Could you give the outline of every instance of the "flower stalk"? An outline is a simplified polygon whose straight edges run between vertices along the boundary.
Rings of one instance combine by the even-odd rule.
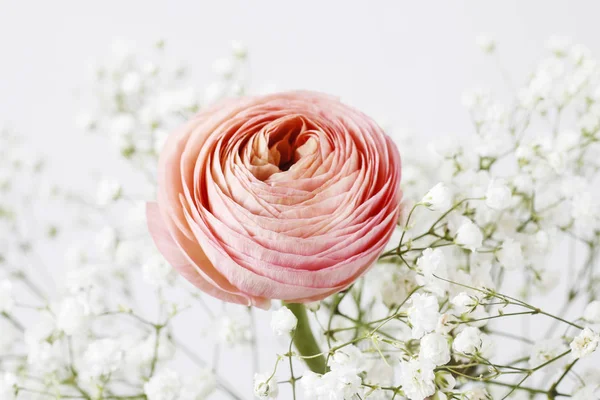
[[[323,374],[326,372],[326,360],[322,353],[311,329],[306,308],[303,304],[299,304],[285,303],[286,307],[295,315],[298,321],[292,340],[299,354],[311,371],[316,373]]]

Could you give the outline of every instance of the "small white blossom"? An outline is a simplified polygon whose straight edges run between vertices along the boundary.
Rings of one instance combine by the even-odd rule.
[[[478,304],[477,299],[469,295],[465,292],[461,292],[453,298],[452,298],[451,302],[454,306],[457,312],[461,314],[472,312]]]
[[[581,331],[579,335],[574,338],[570,345],[574,358],[580,358],[588,355],[594,352],[597,348],[600,341],[600,336],[595,332],[589,328],[586,328]]]
[[[558,57],[563,57],[567,55],[571,42],[569,38],[561,36],[552,36],[547,40],[546,44],[546,48],[553,53]]]
[[[584,311],[583,318],[588,321],[594,323],[600,323],[600,300],[596,300],[594,301],[593,301],[587,305]]]
[[[424,250],[421,257],[417,260],[417,264],[424,276],[417,275],[417,284],[426,286],[427,290],[440,296],[443,296],[450,284],[442,279],[448,279],[448,273],[444,255],[442,250],[438,248],[434,249],[429,248]]]
[[[439,366],[447,364],[450,360],[450,350],[448,340],[441,334],[433,332],[426,335],[421,339],[419,358],[421,359]]]
[[[496,210],[502,210],[509,207],[512,195],[509,187],[501,182],[502,181],[494,180],[488,186],[485,198],[485,204],[490,208]]]
[[[0,398],[3,400],[14,400],[17,398],[16,393],[17,381],[17,377],[13,374],[9,372],[4,372],[0,377]]]
[[[163,287],[167,285],[172,284],[175,278],[175,273],[172,267],[161,258],[163,257],[155,256],[149,259],[143,264],[142,269],[144,281],[148,284],[154,287]]]
[[[423,198],[421,202],[430,209],[435,211],[440,210],[446,210],[450,208],[452,204],[452,195],[451,191],[445,184],[440,182],[433,187],[429,191]]]
[[[112,255],[117,245],[118,238],[116,230],[110,226],[106,226],[99,232],[96,238],[96,244],[98,248],[102,254]]]
[[[148,382],[144,384],[144,392],[146,395],[148,400],[178,400],[181,389],[181,381],[179,375],[175,372],[169,369],[165,369],[155,374]]]
[[[271,327],[274,333],[280,336],[286,334],[288,334],[295,329],[298,321],[296,317],[288,307],[282,306],[281,308],[273,312],[271,318]]]
[[[256,397],[262,400],[271,399],[277,398],[278,392],[278,388],[277,384],[276,379],[269,374],[255,374],[254,379],[254,393]]]
[[[440,317],[438,301],[435,296],[426,294],[414,293],[407,302],[411,305],[407,310],[408,320],[412,327],[412,334],[413,338],[417,339],[421,338],[424,334],[434,331],[438,323]]]
[[[231,42],[231,47],[233,54],[236,58],[242,59],[246,58],[248,52],[247,48],[242,42],[235,40]]]
[[[217,327],[217,337],[222,342],[230,346],[247,344],[251,341],[252,337],[250,326],[246,323],[238,318],[233,318],[229,316],[224,316],[219,319]]]
[[[537,341],[532,347],[529,360],[529,364],[531,368],[535,368],[556,358],[568,349],[561,339],[546,339],[548,340]],[[560,362],[548,364],[548,370],[554,370],[559,368],[561,364],[560,360],[556,360]]]
[[[56,314],[56,327],[60,330],[64,331],[66,335],[73,335],[82,331],[87,325],[91,311],[89,303],[82,296],[71,296],[63,299],[59,305]]]
[[[413,359],[408,361],[403,361],[401,364],[400,383],[407,398],[411,400],[422,400],[434,394],[436,390],[435,383],[434,365],[417,359]]]
[[[468,249],[472,251],[476,251],[478,249],[482,246],[483,238],[483,234],[480,228],[470,220],[467,218],[459,228],[456,234],[455,242],[459,245]]]
[[[476,43],[479,48],[485,53],[491,53],[495,50],[496,46],[496,44],[495,40],[488,35],[486,34],[481,34],[476,37]]]
[[[131,71],[126,74],[123,78],[123,80],[121,84],[121,88],[124,93],[128,94],[137,93],[140,89],[142,84],[142,80],[139,74],[136,72]]]
[[[102,179],[98,185],[96,195],[96,201],[99,206],[105,206],[116,200],[120,198],[122,194],[122,188],[119,182],[115,180],[107,179]]]
[[[4,312],[8,313],[12,312],[13,308],[14,308],[15,302],[13,291],[13,286],[11,281],[7,279],[3,279],[5,280],[0,281],[0,312]]]
[[[97,378],[108,375],[116,371],[120,366],[124,356],[123,350],[118,342],[112,339],[101,339],[90,343],[84,353],[85,367],[85,375],[93,378]]]
[[[488,335],[484,334],[476,327],[469,326],[462,330],[456,337],[453,343],[453,347],[455,351],[468,355],[480,354],[483,358],[489,358],[493,353],[493,343]]]
[[[496,253],[498,260],[503,267],[509,270],[519,269],[523,269],[525,261],[520,243],[510,238],[508,238],[503,241],[501,249]]]
[[[186,378],[182,390],[180,400],[204,400],[214,393],[217,387],[217,383],[215,375],[210,368],[202,368],[198,374]]]

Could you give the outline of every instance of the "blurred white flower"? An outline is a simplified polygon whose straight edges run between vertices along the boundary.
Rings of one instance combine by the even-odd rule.
[[[84,375],[88,376],[92,378],[97,378],[108,375],[118,370],[122,364],[124,353],[122,347],[118,341],[111,339],[100,339],[92,342],[88,345],[83,355],[85,364]]]
[[[120,198],[122,194],[122,188],[119,182],[115,180],[109,179],[102,179],[99,183],[97,187],[96,196],[96,203],[100,206],[105,206],[116,200]]]
[[[297,323],[297,319],[295,315],[286,306],[282,306],[281,308],[273,312],[271,316],[271,327],[274,333],[280,336],[286,334],[288,334],[296,328]]]
[[[503,241],[502,246],[496,253],[498,260],[502,266],[508,270],[521,269],[523,268],[525,263],[520,243],[510,238],[508,238]]]
[[[17,378],[13,373],[9,372],[2,372],[0,376],[0,398],[4,400],[16,400],[17,396],[16,394],[17,382],[18,382]]]
[[[11,313],[15,305],[15,300],[13,290],[13,286],[11,281],[7,279],[3,279],[5,280],[0,281],[0,312]]]
[[[154,375],[148,382],[144,384],[144,392],[146,395],[148,400],[178,400],[181,392],[181,380],[179,374],[170,369],[163,369]]]
[[[71,297],[66,297],[60,302],[56,311],[56,327],[67,335],[73,335],[80,332],[86,328],[90,315],[90,304],[81,296],[69,296]]]
[[[594,301],[590,302],[586,307],[584,311],[583,318],[587,321],[594,323],[600,323],[600,303],[599,299]]]
[[[174,282],[176,275],[173,269],[161,256],[155,255],[147,260],[142,267],[144,281],[148,284],[154,287],[163,287],[171,284]]]
[[[213,371],[208,368],[203,368],[196,374],[186,378],[182,390],[180,400],[204,400],[209,398],[213,394],[217,387],[216,377]]]
[[[485,53],[491,53],[495,50],[496,46],[496,42],[493,38],[486,34],[481,34],[476,37],[476,43],[479,48]]]
[[[485,204],[492,209],[497,210],[502,210],[510,206],[511,198],[512,197],[510,188],[499,180],[493,180],[489,185],[486,193]]]
[[[537,341],[531,349],[529,360],[529,364],[531,368],[535,368],[552,360],[568,350],[568,348],[561,339],[547,339],[545,340]],[[564,361],[558,360],[548,365],[548,370],[551,371],[560,368],[560,366],[564,364]]]

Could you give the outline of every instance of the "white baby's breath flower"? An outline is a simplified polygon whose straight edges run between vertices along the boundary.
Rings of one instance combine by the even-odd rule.
[[[454,306],[458,314],[462,314],[472,312],[478,304],[477,299],[469,295],[465,292],[461,292],[453,298],[452,298],[451,302]]]
[[[400,383],[405,394],[410,400],[422,400],[434,394],[436,390],[434,381],[435,377],[434,370],[434,365],[430,363],[424,362],[418,359],[412,359],[408,361],[402,361],[400,368],[401,368],[400,377]]]
[[[86,328],[88,323],[91,311],[89,303],[81,296],[71,296],[63,299],[59,304],[56,314],[56,327],[67,335],[73,335],[80,332]]]
[[[417,275],[416,279],[418,284],[425,286],[427,290],[440,296],[443,296],[447,289],[449,283],[442,279],[448,279],[447,268],[443,252],[440,248],[433,249],[429,248],[424,250],[421,257],[417,261],[417,265],[420,269],[423,275]]]
[[[139,91],[142,85],[142,78],[137,72],[131,71],[124,76],[121,84],[121,88],[123,92],[127,94],[131,94],[135,93]]]
[[[178,374],[174,371],[170,369],[165,369],[155,374],[149,381],[144,384],[144,392],[146,395],[148,400],[178,400],[181,389],[181,380]]]
[[[18,381],[16,375],[10,372],[0,372],[0,398],[4,400],[15,400],[17,397],[16,392],[17,394],[17,383]]]
[[[204,400],[209,398],[213,394],[217,387],[216,377],[213,371],[209,368],[202,368],[200,371],[192,376],[189,376],[184,379],[184,384],[182,388],[181,396],[180,400]]]
[[[97,187],[96,198],[96,203],[100,206],[105,206],[116,200],[120,198],[122,194],[122,188],[119,182],[115,180],[111,179],[102,179],[99,183]]]
[[[433,332],[426,335],[420,340],[420,346],[419,359],[432,363],[438,366],[444,365],[450,361],[450,350],[448,340],[441,334]]]
[[[432,210],[446,210],[450,208],[452,204],[452,194],[450,189],[445,184],[440,182],[433,187],[429,191],[423,198],[421,202],[427,207]]]
[[[11,313],[15,305],[15,302],[13,289],[13,285],[11,281],[7,279],[3,279],[5,280],[0,281],[0,312]]]
[[[453,347],[455,351],[468,355],[480,354],[483,358],[488,358],[492,356],[494,348],[494,344],[490,337],[487,334],[483,333],[476,327],[469,326],[462,330],[456,337],[453,343]]]
[[[271,327],[274,333],[280,336],[286,334],[288,334],[296,328],[297,323],[297,319],[290,309],[284,306],[281,307],[281,308],[273,312],[271,318]]]
[[[118,341],[111,339],[100,339],[90,343],[84,353],[84,359],[85,365],[84,374],[92,378],[97,378],[108,375],[116,371],[121,365],[124,355],[123,350]]]
[[[214,72],[223,77],[227,79],[231,77],[234,71],[234,65],[232,60],[228,58],[219,58],[213,62],[212,68]]]
[[[275,377],[272,377],[271,374],[255,374],[254,379],[254,393],[256,397],[262,400],[271,399],[277,398],[278,392],[278,388],[277,383]]]
[[[580,358],[588,355],[594,352],[597,348],[600,341],[600,335],[589,328],[585,328],[574,338],[570,345],[571,350],[574,358]]]
[[[587,321],[591,322],[592,323],[600,323],[600,300],[597,300],[590,302],[586,307],[584,311],[583,318]]]
[[[496,46],[496,42],[493,38],[486,34],[481,34],[476,37],[476,43],[479,48],[485,53],[491,53],[495,50]]]
[[[96,244],[101,253],[108,255],[112,255],[117,245],[118,238],[116,230],[111,226],[106,226],[97,234],[96,239]]]
[[[546,48],[553,53],[558,57],[563,57],[567,55],[571,42],[571,41],[568,37],[560,36],[551,36],[546,43]]]
[[[485,204],[492,209],[497,210],[501,210],[509,207],[511,199],[511,192],[510,188],[499,180],[493,180],[489,185],[486,193],[485,200]]]
[[[469,219],[465,219],[463,223],[459,228],[456,234],[455,242],[459,245],[468,249],[472,251],[476,251],[477,249],[481,248],[483,240],[483,234],[480,228]]]
[[[520,243],[510,238],[508,238],[503,241],[501,249],[496,253],[498,260],[503,267],[509,270],[519,269],[523,269],[525,261]]]
[[[175,279],[175,273],[172,267],[160,256],[153,256],[144,263],[142,267],[144,281],[148,284],[154,287],[163,287],[172,284]]]
[[[418,339],[420,338],[425,334],[435,330],[440,316],[438,302],[435,296],[426,294],[414,293],[407,302],[411,305],[407,310],[408,320],[412,327],[412,334],[413,338]]]
[[[547,339],[545,340],[538,341],[532,346],[529,359],[529,364],[531,368],[535,368],[556,358],[569,349],[567,347],[561,339]],[[547,365],[547,370],[550,371],[558,369],[564,362],[558,359],[557,361]]]

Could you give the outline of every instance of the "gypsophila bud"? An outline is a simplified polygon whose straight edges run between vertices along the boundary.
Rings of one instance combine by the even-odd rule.
[[[476,225],[470,220],[467,218],[459,228],[456,235],[455,242],[459,245],[468,249],[474,252],[482,246],[483,239],[483,235],[480,228]]]
[[[520,243],[510,238],[508,238],[503,241],[501,249],[496,253],[498,260],[503,267],[509,270],[519,269],[523,269],[525,263]]]
[[[281,308],[273,312],[271,318],[271,327],[274,333],[280,336],[286,334],[288,334],[295,329],[297,324],[297,320],[296,316],[292,313],[290,309],[284,306],[281,307]]]
[[[492,209],[497,210],[502,210],[510,206],[511,198],[512,196],[510,188],[508,186],[497,180],[493,180],[489,185],[486,193],[485,200],[485,204]]]
[[[452,203],[452,194],[449,188],[445,184],[440,182],[433,187],[429,191],[423,198],[421,202],[430,209],[435,211],[440,210],[445,210],[451,207]]]
[[[268,374],[255,374],[254,379],[254,393],[256,397],[262,400],[271,399],[277,398],[278,391],[278,387],[275,378]]]
[[[461,292],[450,301],[454,306],[457,312],[460,314],[471,312],[474,310],[478,303],[478,301],[469,295],[465,292]]]
[[[597,348],[600,341],[600,336],[590,328],[584,328],[573,340],[570,344],[571,351],[574,358],[580,358],[588,355],[594,352]]]

